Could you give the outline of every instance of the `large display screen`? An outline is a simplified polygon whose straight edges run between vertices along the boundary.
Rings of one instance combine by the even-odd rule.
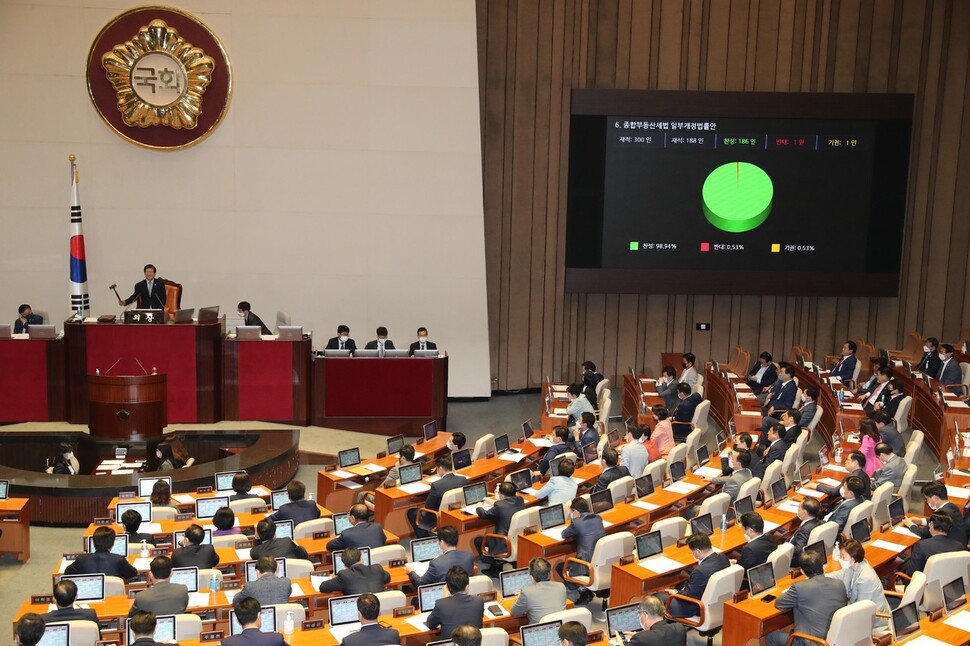
[[[897,295],[905,210],[913,97],[909,95],[870,95],[573,90],[567,218],[566,290],[578,292],[834,295]]]

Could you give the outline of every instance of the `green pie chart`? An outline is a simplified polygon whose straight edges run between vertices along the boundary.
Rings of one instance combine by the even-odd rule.
[[[710,223],[720,230],[731,233],[739,233],[749,231],[757,227],[767,219],[771,212],[773,199],[773,182],[765,171],[756,165],[746,162],[730,162],[714,169],[708,176],[703,185],[702,193],[704,214]]]

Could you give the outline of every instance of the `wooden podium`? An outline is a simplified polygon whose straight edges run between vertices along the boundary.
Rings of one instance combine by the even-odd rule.
[[[167,424],[167,376],[160,374],[139,376],[109,376],[87,375],[90,435],[97,438],[130,439],[161,436],[163,427]]]

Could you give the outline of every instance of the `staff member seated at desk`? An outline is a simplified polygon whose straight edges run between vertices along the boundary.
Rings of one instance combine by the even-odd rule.
[[[186,462],[176,457],[171,444],[163,441],[158,444],[156,448],[156,456],[159,461],[159,465],[157,471],[168,471],[182,468]]]
[[[905,457],[905,442],[895,424],[895,420],[884,410],[880,410],[875,413],[873,418],[882,441],[889,445],[895,454],[901,457]]]
[[[771,354],[767,352],[762,352],[748,374],[749,378],[746,383],[755,395],[759,395],[765,389],[771,386],[777,379],[778,375]]]
[[[452,433],[451,437],[447,443],[446,446],[450,453],[454,453],[463,449],[466,443],[466,437],[464,433],[460,432]]]
[[[681,623],[667,621],[665,615],[665,608],[658,598],[653,596],[647,596],[640,600],[639,612],[639,621],[643,630],[632,634],[627,643],[631,646],[685,646],[687,642],[687,627]]]
[[[451,455],[443,455],[436,459],[437,474],[439,479],[432,483],[424,503],[423,508],[435,511],[439,510],[442,498],[447,491],[464,486],[468,482],[466,477],[452,472],[453,464]],[[407,510],[406,517],[418,538],[428,537],[432,535],[431,531],[419,526],[419,515],[421,507],[414,507]]]
[[[340,646],[395,646],[402,642],[398,630],[381,626],[378,621],[380,610],[380,602],[374,594],[367,593],[360,596],[356,601],[361,626],[360,630],[345,637]]]
[[[840,496],[840,487],[845,484],[849,477],[856,477],[860,479],[863,484],[863,490],[861,494],[861,499],[868,500],[871,496],[872,485],[870,478],[865,471],[866,459],[864,455],[859,451],[851,451],[845,460],[845,464],[848,474],[839,487],[835,487],[813,482],[808,485],[809,488],[813,488],[827,495],[834,496]]]
[[[156,614],[152,612],[140,611],[131,617],[130,628],[133,635],[134,639],[129,646],[162,646],[163,643],[154,641],[154,634],[156,630],[157,624]]]
[[[922,498],[927,507],[935,513],[943,513],[951,519],[951,527],[947,533],[948,537],[963,545],[967,545],[968,537],[961,511],[957,506],[948,501],[948,496],[946,486],[937,482],[931,482],[923,485],[921,489]],[[927,538],[931,535],[927,527],[918,525],[913,519],[905,518],[902,522],[915,534],[921,538]],[[924,525],[927,521],[922,521]]]
[[[398,461],[395,465],[390,468],[384,483],[384,487],[393,486],[400,486],[400,478],[399,471],[400,467],[409,465],[415,463],[415,449],[413,445],[404,445],[400,451]]]
[[[962,375],[960,366],[958,362],[954,357],[954,347],[950,344],[941,344],[940,349],[939,358],[941,362],[939,371],[935,376],[938,381],[945,387],[956,386],[961,384]],[[963,387],[946,389],[958,394],[964,394]]]
[[[854,341],[848,340],[843,344],[840,358],[830,371],[830,377],[836,377],[840,379],[843,385],[847,385],[852,381],[857,363],[857,359],[855,355],[857,350],[857,345]]]
[[[236,598],[254,597],[263,606],[287,603],[292,590],[291,580],[287,577],[276,577],[278,566],[276,559],[270,556],[262,556],[257,560],[256,567],[258,578],[253,581],[248,581],[239,593]]]
[[[153,264],[148,264],[144,266],[145,279],[135,284],[133,294],[124,300],[119,300],[119,306],[124,307],[136,301],[138,309],[164,309],[167,297],[165,287],[160,280],[155,280],[156,268]]]
[[[848,598],[848,603],[855,603],[862,600],[868,600],[875,604],[877,613],[882,613],[885,617],[873,616],[872,635],[886,634],[890,631],[886,617],[891,611],[880,581],[879,575],[865,559],[865,551],[861,543],[854,539],[849,539],[840,545],[838,559],[841,569],[830,573],[826,576],[843,582]]]
[[[284,646],[285,642],[282,634],[278,632],[261,632],[261,605],[256,599],[255,598],[234,599],[233,607],[238,621],[243,629],[241,633],[222,639],[221,646]]]
[[[440,634],[449,636],[458,626],[469,625],[480,629],[483,625],[484,601],[479,595],[472,596],[468,594],[469,580],[469,573],[460,566],[454,566],[448,570],[445,578],[448,595],[438,599],[425,624],[432,630],[440,627]]]
[[[551,565],[547,560],[541,557],[534,557],[529,564],[529,573],[533,583],[520,589],[515,602],[510,610],[511,616],[519,616],[527,613],[527,623],[539,623],[543,616],[566,609],[567,589],[562,582],[549,580],[551,575]]]
[[[721,492],[729,495],[730,499],[730,507],[733,507],[740,489],[743,484],[754,477],[749,467],[752,459],[751,453],[745,449],[739,449],[731,453],[730,466],[732,471],[729,476],[721,476],[712,478],[711,482],[722,487]],[[730,508],[728,513],[734,513]]]
[[[619,455],[616,450],[611,447],[607,446],[603,448],[602,457],[604,468],[590,492],[595,493],[606,490],[611,483],[623,477],[630,476],[631,473],[626,466],[618,465],[619,459]]]
[[[513,514],[525,508],[525,500],[517,494],[516,486],[510,482],[503,482],[498,486],[497,500],[485,499],[486,507],[478,506],[475,511],[478,518],[495,521],[494,533],[507,536]],[[490,566],[481,572],[492,577],[497,577],[502,571],[501,565],[493,558],[483,554],[484,536],[478,536],[474,538],[473,543],[482,563]],[[492,553],[504,549],[504,543],[498,539],[489,539],[488,548]]]
[[[742,432],[735,436],[735,448],[742,448],[748,451],[751,457],[750,469],[753,477],[763,478],[764,474],[764,465],[756,449],[756,445],[752,437],[749,433]]]
[[[173,567],[172,559],[167,556],[157,556],[150,562],[150,571],[148,575],[148,582],[151,587],[136,594],[128,616],[132,617],[136,612],[141,611],[151,612],[157,615],[179,614],[184,613],[188,605],[189,598],[187,586],[169,581]]]
[[[875,448],[875,452],[877,459],[883,465],[873,473],[872,486],[874,489],[887,482],[892,483],[894,493],[899,491],[903,477],[908,466],[904,459],[894,454],[888,444],[880,442]]]
[[[270,521],[292,520],[294,527],[303,522],[320,518],[320,510],[314,501],[305,499],[306,491],[306,485],[300,481],[292,480],[287,487],[288,503],[282,505],[275,513],[268,517]]]
[[[276,526],[273,520],[267,517],[257,523],[256,531],[258,538],[257,544],[250,549],[250,559],[258,559],[262,556],[268,556],[285,558],[308,559],[308,555],[305,549],[287,537],[275,537]]]
[[[878,384],[879,371],[889,367],[888,359],[882,357],[878,357],[872,360],[872,366],[870,378],[852,393],[857,396],[870,395]]]
[[[576,539],[576,558],[580,560],[590,562],[597,542],[606,535],[602,519],[598,514],[592,513],[590,503],[584,498],[578,497],[573,499],[570,508],[571,523],[562,531],[563,540]],[[576,604],[587,604],[595,597],[588,589],[570,581],[563,581],[568,591],[580,592]],[[589,569],[583,565],[571,563],[568,574],[572,577],[590,576]],[[557,574],[563,579],[564,563],[559,563],[556,567]]]
[[[579,484],[571,477],[575,471],[575,461],[567,457],[559,460],[558,465],[559,475],[553,477],[540,489],[536,492],[535,497],[539,500],[546,500],[545,505],[561,504],[570,501],[576,496]]]
[[[234,475],[231,486],[234,493],[230,498],[230,502],[238,500],[260,498],[257,494],[251,492],[251,477],[247,472],[243,471]]]
[[[871,392],[867,393],[863,393],[860,397],[860,402],[864,409],[866,416],[871,418],[876,411],[885,407],[888,403],[891,396],[891,391],[889,383],[893,376],[893,370],[889,368],[885,368],[879,370],[876,376],[877,381]]]
[[[129,509],[121,516],[121,522],[125,529],[125,531],[128,535],[128,544],[134,544],[144,541],[150,545],[154,545],[154,535],[147,533],[142,533],[138,531],[142,522],[142,518],[140,513],[133,509]]]
[[[671,366],[666,366],[662,369],[660,377],[655,384],[658,395],[664,399],[665,403],[665,408],[669,411],[673,410],[679,402],[677,386],[678,388],[679,383],[676,377],[676,370]]]
[[[457,529],[452,526],[445,526],[438,529],[439,547],[443,552],[429,562],[426,572],[420,577],[408,566],[408,575],[413,587],[445,581],[446,574],[452,567],[459,566],[470,575],[474,573],[474,556],[470,551],[457,549],[459,534]]]
[[[82,554],[65,568],[64,574],[93,574],[102,573],[108,576],[120,577],[126,581],[138,575],[137,571],[128,561],[126,557],[110,552],[116,537],[116,533],[111,527],[99,526],[94,531],[92,541],[95,549],[94,553]]]
[[[787,542],[791,543],[794,547],[794,551],[792,559],[792,567],[797,567],[799,563],[802,551],[807,544],[810,535],[813,530],[823,522],[819,518],[821,511],[821,505],[818,500],[809,496],[805,496],[800,502],[797,517],[801,521],[798,529],[788,538]]]
[[[779,419],[784,411],[793,408],[798,389],[793,379],[793,370],[791,365],[786,362],[780,362],[778,378],[769,390],[762,406],[763,415]]]
[[[692,392],[692,388],[689,384],[681,382],[677,385],[679,402],[673,411],[672,425],[674,441],[677,443],[682,443],[686,442],[686,438],[693,429],[692,420],[697,406],[703,401],[702,396],[698,393]]]
[[[842,581],[824,576],[825,561],[816,553],[811,551],[803,553],[800,568],[810,578],[795,582],[785,593],[775,600],[775,607],[780,610],[794,612],[794,631],[814,636],[824,640],[826,636],[835,612],[848,604],[848,597]],[[786,646],[790,634],[786,631],[775,631],[766,636],[766,646]],[[813,646],[811,641],[795,639],[793,646]]]
[[[237,308],[238,315],[242,317],[244,326],[260,326],[260,335],[271,335],[271,332],[261,319],[255,313],[251,312],[251,304],[245,300],[238,303]]]
[[[391,579],[390,574],[378,563],[367,565],[360,562],[361,558],[360,549],[353,547],[348,547],[341,553],[340,558],[346,567],[331,579],[322,582],[319,587],[319,591],[323,593],[339,592],[346,595],[382,592]]]
[[[365,349],[372,350],[377,350],[381,351],[386,350],[391,350],[395,349],[393,342],[387,338],[388,334],[388,331],[386,327],[381,326],[376,329],[376,333],[377,339],[370,341],[365,345]]]
[[[547,450],[539,464],[538,471],[532,473],[534,478],[544,476],[549,470],[549,465],[554,459],[563,454],[570,451],[569,440],[570,434],[568,428],[564,426],[556,426],[551,436],[552,445]]]
[[[18,310],[18,317],[15,321],[13,327],[13,332],[16,334],[28,333],[30,325],[43,325],[43,317],[32,313],[32,307],[28,304],[21,304]]]
[[[45,623],[51,623],[78,620],[98,621],[96,612],[89,608],[78,608],[74,606],[78,591],[75,582],[69,579],[62,579],[53,587],[53,597],[57,608],[40,616]]]
[[[863,502],[864,484],[861,478],[857,476],[849,476],[844,480],[840,489],[840,494],[843,500],[826,518],[826,520],[837,523],[840,533],[844,531],[848,516],[852,509],[853,509]]]
[[[747,544],[741,548],[736,561],[746,571],[751,568],[766,562],[769,556],[777,547],[775,540],[769,535],[764,534],[764,521],[758,512],[753,511],[744,514],[739,518],[739,523],[747,540]],[[746,582],[742,589],[747,589]]]
[[[966,545],[958,542],[948,536],[953,524],[949,516],[942,513],[934,513],[929,517],[927,527],[928,537],[920,539],[912,548],[911,557],[899,567],[899,571],[909,577],[918,571],[923,571],[929,557],[937,554],[966,551]]]
[[[203,528],[197,524],[193,524],[186,528],[181,546],[173,551],[172,560],[174,567],[186,567],[195,566],[201,569],[207,569],[215,567],[220,562],[220,557],[212,545],[203,545],[205,534]],[[276,525],[272,525],[274,532]]]
[[[595,415],[589,412],[585,412],[580,415],[577,428],[573,429],[574,448],[577,453],[581,454],[583,446],[592,443],[597,443],[600,437],[595,427],[596,421]]]
[[[337,328],[337,336],[329,339],[325,349],[330,350],[349,350],[352,355],[357,348],[355,342],[349,335],[350,331],[349,326],[341,324]]]
[[[437,346],[436,343],[432,342],[428,339],[428,330],[424,327],[419,327],[417,330],[417,341],[410,344],[409,351],[409,356],[414,356],[415,351],[436,350]]]
[[[72,446],[68,443],[60,443],[57,448],[53,462],[49,472],[58,475],[76,475],[76,471],[74,465],[74,456]]]
[[[386,539],[382,525],[370,520],[370,512],[364,504],[359,503],[352,506],[349,513],[349,521],[351,526],[347,528],[338,536],[328,542],[326,548],[330,552],[341,550],[347,547],[363,547],[374,548],[384,546]]]
[[[940,367],[942,363],[939,356],[939,340],[934,337],[930,337],[925,340],[921,359],[917,365],[913,366],[913,370],[931,376],[939,374]]]
[[[713,574],[730,566],[728,558],[724,555],[713,551],[712,545],[709,537],[703,534],[693,534],[687,538],[686,544],[692,555],[699,563],[691,570],[688,580],[675,589],[667,590],[667,594],[677,594],[698,601],[693,603],[677,598],[669,600],[668,613],[671,617],[680,617],[684,618],[697,616],[699,600],[703,595],[709,580]]]

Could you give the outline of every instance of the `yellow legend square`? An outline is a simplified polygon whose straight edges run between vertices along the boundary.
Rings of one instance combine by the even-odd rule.
[[[771,246],[771,252],[774,253],[779,253],[781,249],[781,247],[779,243],[773,243]]]

